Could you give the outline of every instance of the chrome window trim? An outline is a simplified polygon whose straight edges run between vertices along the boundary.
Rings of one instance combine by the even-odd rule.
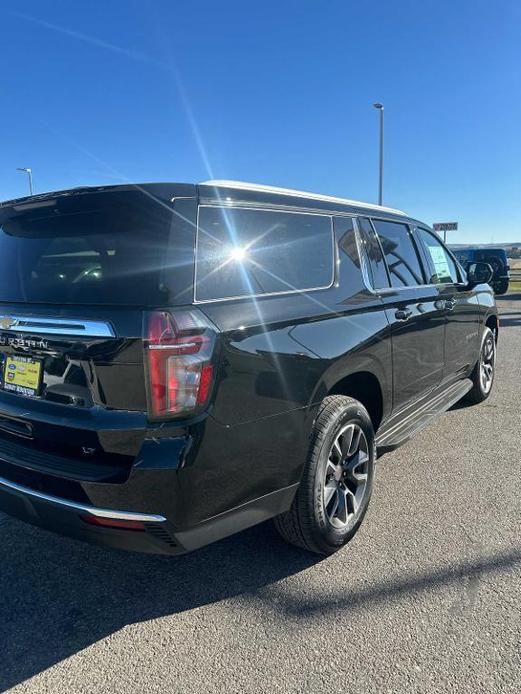
[[[194,196],[175,196],[170,199],[171,204],[172,203],[174,203],[178,200],[195,200],[197,196],[193,195]]]
[[[199,198],[199,205],[204,207],[218,205],[227,208],[239,207],[243,208],[265,210],[281,211],[301,213],[320,214],[335,217],[355,217],[357,216],[369,218],[380,219],[387,221],[396,221],[403,224],[405,219],[410,220],[409,217],[387,217],[374,214],[369,210],[353,210],[337,209],[324,205],[317,207],[316,206],[304,207],[294,204],[275,203],[274,201],[265,202],[257,200],[249,200],[236,197],[228,199],[220,199],[219,203],[215,203],[215,198],[202,194]]]
[[[333,215],[322,212],[309,212],[305,210],[294,211],[281,209],[272,207],[255,207],[239,204],[205,204],[198,205],[194,260],[194,279],[193,304],[204,304],[243,299],[262,298],[267,297],[291,295],[296,294],[304,294],[308,292],[330,289],[335,283],[337,274],[336,251],[336,244],[333,223]],[[212,299],[197,299],[197,276],[198,254],[199,232],[200,227],[199,222],[200,208],[233,209],[239,209],[254,210],[264,212],[273,212],[287,214],[298,214],[319,216],[330,219],[330,230],[332,254],[332,277],[331,281],[328,285],[297,289],[253,294],[237,295]]]
[[[167,519],[161,515],[109,509],[83,504],[42,492],[33,489],[0,477],[0,493],[5,490],[22,494],[27,497],[36,499],[57,506],[77,512],[86,513],[92,516],[102,518],[133,521],[132,520],[147,522],[163,522]]]
[[[17,314],[0,314],[0,331],[8,332],[52,335],[59,335],[79,337],[115,337],[115,333],[111,325],[107,321],[56,318],[48,316],[41,316]]]
[[[291,189],[232,180],[222,180],[217,179],[199,182],[199,185],[205,185],[216,188],[225,188],[255,192],[269,193],[288,196],[298,197],[326,202],[339,203],[349,205],[353,207],[361,207],[373,210],[395,214],[407,217],[406,213],[400,210],[370,203],[321,194]]]

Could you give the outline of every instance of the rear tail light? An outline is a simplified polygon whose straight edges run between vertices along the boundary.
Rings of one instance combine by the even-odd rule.
[[[199,413],[208,402],[212,386],[214,373],[213,358],[216,337],[215,328],[198,309],[178,310],[174,314],[164,311],[149,312],[146,317],[146,340],[145,345],[148,376],[148,401],[150,417],[159,419],[174,416],[185,416]]]

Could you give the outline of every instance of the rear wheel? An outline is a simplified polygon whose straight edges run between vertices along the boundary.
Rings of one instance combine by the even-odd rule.
[[[508,290],[509,282],[506,280],[500,280],[494,284],[494,290],[495,294],[500,295],[501,295],[505,294]]]
[[[357,531],[367,510],[372,490],[375,462],[375,446],[373,426],[367,411],[357,400],[343,396],[329,396],[323,401],[312,432],[310,451],[300,486],[290,509],[275,519],[275,524],[279,532],[286,541],[313,552],[321,554],[331,554],[345,545]]]
[[[466,396],[466,401],[472,404],[477,404],[488,398],[491,392],[495,375],[496,353],[496,345],[494,333],[489,327],[485,327],[483,335],[480,356],[471,376],[473,382],[473,386]]]

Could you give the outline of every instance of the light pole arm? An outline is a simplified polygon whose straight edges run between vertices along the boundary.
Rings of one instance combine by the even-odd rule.
[[[27,174],[28,176],[29,188],[30,194],[32,197],[33,193],[33,186],[32,169],[28,167],[17,167],[17,169],[16,170]]]

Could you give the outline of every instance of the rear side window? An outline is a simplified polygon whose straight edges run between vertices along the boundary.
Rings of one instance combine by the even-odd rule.
[[[374,289],[381,289],[389,287],[389,281],[382,250],[369,219],[363,218],[358,218],[358,222],[362,235],[371,273],[372,284]]]
[[[420,261],[412,238],[406,225],[398,223],[376,220],[372,220],[378,234],[389,272],[393,288],[424,284],[424,280]]]
[[[358,239],[355,233],[353,218],[349,217],[339,216],[334,218],[334,224],[335,238],[338,239],[339,258],[338,273],[338,279],[342,289],[342,295],[345,300],[352,298],[367,291],[367,285],[364,279],[364,269],[360,252]]]
[[[426,230],[419,228],[417,231],[418,236],[425,248],[429,267],[430,283],[436,284],[457,283],[459,280],[457,268],[455,262],[440,241],[433,234]]]
[[[199,212],[196,261],[195,300],[203,301],[325,288],[333,283],[333,234],[331,217],[324,215],[210,206],[200,206]]]
[[[1,211],[0,228],[0,301],[38,303],[70,304],[153,305],[167,303],[171,297],[169,282],[172,273],[166,265],[172,213],[166,206],[137,192],[76,194],[31,205],[24,209],[5,208]]]

